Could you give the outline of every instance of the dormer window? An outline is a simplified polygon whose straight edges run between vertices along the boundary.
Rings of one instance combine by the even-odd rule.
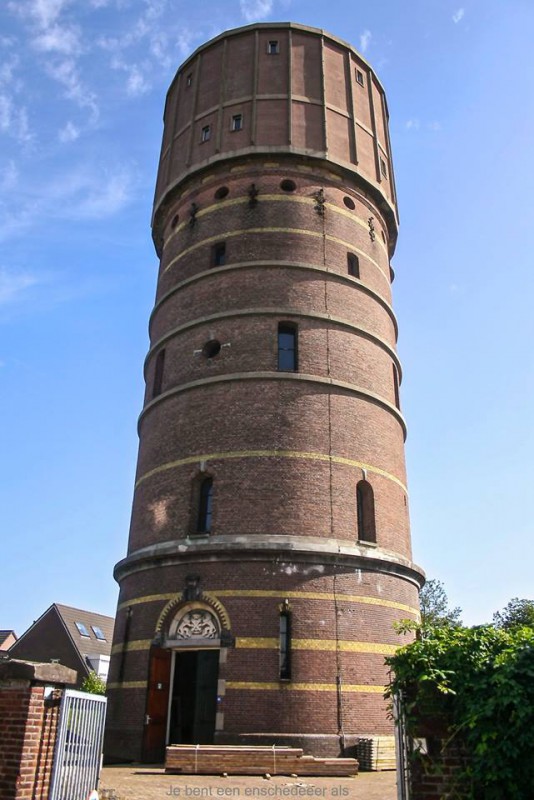
[[[76,621],[75,624],[81,636],[85,637],[90,638],[90,635],[88,630],[84,623]]]
[[[91,627],[96,638],[101,641],[106,641],[106,638],[101,628],[95,625],[91,625]]]

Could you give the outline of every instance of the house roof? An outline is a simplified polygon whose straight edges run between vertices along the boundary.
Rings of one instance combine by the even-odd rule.
[[[101,655],[110,655],[111,651],[114,623],[114,618],[89,611],[83,610],[60,604],[55,603],[54,606],[77,649],[85,660],[85,656],[94,657]]]
[[[11,635],[13,636],[16,641],[17,637],[16,634],[14,630],[0,630],[0,648],[1,648],[3,644],[9,637]]]

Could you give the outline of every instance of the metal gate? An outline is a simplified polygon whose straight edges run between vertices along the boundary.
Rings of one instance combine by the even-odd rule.
[[[393,697],[393,713],[395,721],[396,752],[397,756],[397,796],[398,800],[409,800],[410,796],[409,753],[409,745],[405,723],[402,692],[400,692]]]
[[[61,703],[56,742],[49,800],[85,800],[91,790],[96,789],[101,765],[105,718],[107,701],[105,697],[68,689],[64,691]]]

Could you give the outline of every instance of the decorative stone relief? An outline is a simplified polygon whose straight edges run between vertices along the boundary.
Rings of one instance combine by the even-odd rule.
[[[213,615],[208,611],[201,609],[197,609],[188,612],[181,618],[176,629],[176,638],[180,639],[199,638],[214,639],[219,637],[219,631],[217,623]]]

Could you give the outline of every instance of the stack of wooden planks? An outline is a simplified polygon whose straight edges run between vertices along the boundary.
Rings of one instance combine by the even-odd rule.
[[[356,755],[362,771],[373,771],[392,770],[396,769],[396,756],[395,737],[384,735],[365,738],[361,738],[356,746]]]
[[[165,771],[169,773],[188,774],[281,775],[314,776],[331,776],[342,777],[355,775],[358,771],[358,760],[350,758],[318,758],[303,754],[303,749],[280,746],[252,746],[198,745],[170,745],[166,749]]]

